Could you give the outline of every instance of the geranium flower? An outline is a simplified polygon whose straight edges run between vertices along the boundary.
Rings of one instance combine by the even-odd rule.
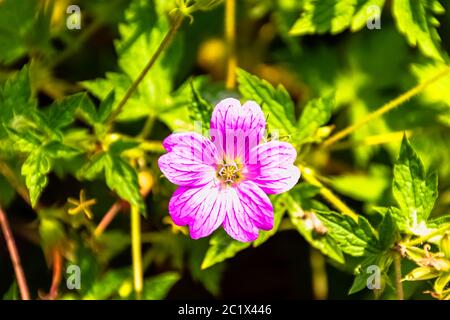
[[[169,205],[169,212],[175,224],[181,226],[188,225],[191,237],[195,239],[208,236],[221,225],[233,239],[244,242],[256,240],[259,230],[272,230],[274,223],[273,207],[267,194],[279,194],[292,188],[297,182],[300,176],[298,168],[293,165],[297,153],[290,143],[273,140],[269,142],[262,141],[266,125],[265,117],[259,105],[251,100],[242,105],[237,99],[227,98],[218,103],[213,112],[210,124],[210,139],[198,133],[192,132],[172,134],[164,140],[163,144],[168,153],[160,157],[158,163],[161,170],[168,180],[179,186],[171,198]]]

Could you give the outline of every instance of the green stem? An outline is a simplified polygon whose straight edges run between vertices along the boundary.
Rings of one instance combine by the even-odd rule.
[[[141,243],[141,225],[139,208],[132,206],[131,209],[131,224],[132,256],[133,274],[134,284],[134,288],[136,296],[136,299],[140,300],[142,295],[143,285],[143,275]]]
[[[116,108],[111,114],[107,121],[107,125],[110,126],[117,117],[122,111],[125,105],[134,92],[137,90],[139,84],[145,77],[157,60],[161,54],[170,44],[174,38],[177,32],[181,26],[185,16],[182,14],[177,14],[173,22],[171,27],[168,32],[165,36],[155,52],[152,56],[147,64],[132,84]]]
[[[151,134],[155,121],[155,116],[153,115],[149,115],[140,134],[139,133],[138,138],[140,138],[144,139]]]
[[[319,300],[323,300],[327,299],[328,293],[328,282],[326,268],[326,262],[324,256],[317,250],[311,247],[310,250],[310,262],[312,274],[312,287],[314,299]]]
[[[395,252],[394,255],[395,278],[396,289],[397,299],[400,300],[404,300],[404,296],[402,280],[401,265],[401,256],[399,252]]]
[[[307,182],[320,188],[320,194],[331,204],[343,214],[348,215],[356,221],[358,220],[358,215],[351,209],[341,200],[329,189],[324,186],[316,177],[313,170],[311,168],[300,165],[298,165],[303,178]]]
[[[443,233],[448,230],[450,230],[450,224],[447,224],[440,228],[433,231],[426,235],[416,238],[413,240],[403,243],[402,244],[402,245],[407,246],[414,246],[418,244],[420,244],[434,237]]]
[[[446,75],[450,73],[450,67],[447,67],[441,71],[433,77],[418,85],[394,99],[390,101],[375,111],[371,113],[356,123],[346,128],[327,139],[322,146],[327,147],[347,136],[369,122],[384,114],[402,104],[408,100],[421,92],[425,89],[430,85]]]
[[[30,295],[24,272],[22,266],[20,258],[14,238],[10,228],[8,220],[6,215],[0,206],[0,226],[4,236],[10,256],[11,260],[16,276],[18,286],[21,294],[22,300],[30,300]]]
[[[235,6],[236,8],[235,0],[226,0],[225,7],[225,36],[227,52],[227,64],[226,87],[229,91],[234,88],[236,83],[236,69],[237,65],[236,50],[236,44],[235,11]]]

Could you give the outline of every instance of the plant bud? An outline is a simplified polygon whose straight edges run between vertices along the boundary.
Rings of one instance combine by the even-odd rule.
[[[435,278],[440,275],[439,274],[434,268],[430,267],[418,267],[410,272],[405,278],[404,280],[411,281],[426,280]]]

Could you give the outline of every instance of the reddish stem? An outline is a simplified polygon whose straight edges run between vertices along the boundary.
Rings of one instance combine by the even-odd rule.
[[[0,225],[5,238],[5,239],[11,259],[16,276],[18,286],[21,294],[22,300],[30,300],[30,296],[28,287],[21,263],[16,244],[11,231],[6,215],[0,206]]]
[[[94,237],[99,237],[109,225],[119,212],[123,209],[124,205],[124,201],[118,200],[120,201],[115,202],[107,212],[102,219],[96,228],[94,232]]]
[[[62,273],[62,266],[63,262],[61,253],[58,249],[54,249],[53,252],[53,271],[52,284],[50,289],[49,298],[50,299],[52,300],[57,298],[59,285],[61,281]]]

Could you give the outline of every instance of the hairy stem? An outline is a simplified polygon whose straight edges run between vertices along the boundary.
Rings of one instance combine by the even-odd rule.
[[[0,224],[7,246],[13,266],[16,276],[18,286],[21,294],[22,300],[30,300],[30,296],[28,287],[21,263],[16,244],[11,231],[5,212],[4,212],[0,206]]]
[[[402,280],[401,265],[401,256],[399,252],[395,252],[394,255],[395,278],[396,289],[397,299],[400,300],[404,300],[404,296]]]
[[[141,227],[140,214],[139,209],[135,206],[131,206],[131,226],[132,248],[132,262],[133,268],[134,288],[137,300],[141,299],[142,292],[143,288],[143,271],[142,262],[141,239]]]
[[[299,166],[299,168],[302,174],[303,179],[309,183],[316,186],[320,187],[320,194],[332,205],[342,213],[348,215],[354,219],[354,220],[358,220],[358,215],[351,209],[341,200],[330,190],[323,185],[315,176],[313,170],[307,167]]]
[[[236,69],[237,65],[236,48],[236,39],[235,16],[236,14],[235,5],[236,7],[235,0],[226,0],[225,7],[225,36],[227,51],[227,65],[226,84],[226,88],[230,90],[234,88],[236,83]]]
[[[319,300],[323,300],[327,299],[328,293],[328,282],[326,268],[326,262],[324,257],[317,249],[310,247],[310,262],[312,274],[312,288],[314,299]]]
[[[174,38],[177,32],[181,26],[184,19],[184,14],[177,14],[168,32],[163,39],[157,49],[152,56],[147,64],[132,84],[116,108],[111,114],[107,121],[109,127],[117,117],[122,111],[125,105],[134,92],[137,90],[139,84],[145,77],[160,56],[163,51],[168,47]]]
[[[52,282],[49,295],[48,294],[48,299],[53,300],[57,298],[58,296],[58,291],[62,276],[63,257],[62,256],[60,252],[56,247],[54,250],[53,248],[53,262],[52,260],[53,267],[53,271]]]
[[[347,136],[366,124],[371,121],[386,113],[400,105],[421,92],[429,86],[446,75],[450,73],[450,67],[447,67],[431,78],[422,83],[418,85],[382,106],[378,109],[368,115],[356,123],[346,128],[327,139],[324,143],[323,146],[327,147]]]

